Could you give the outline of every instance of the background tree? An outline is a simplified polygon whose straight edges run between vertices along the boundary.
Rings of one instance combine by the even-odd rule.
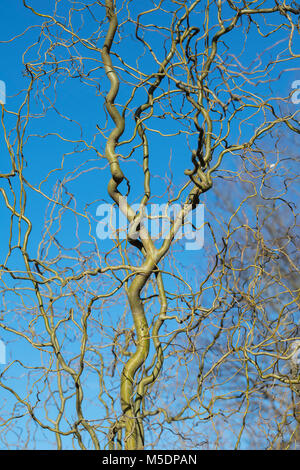
[[[1,40],[2,51],[22,59],[23,77],[13,78],[9,66],[4,77],[14,91],[2,107],[2,201],[3,241],[1,245],[1,327],[9,356],[0,380],[4,396],[1,415],[2,445],[6,448],[46,447],[91,449],[116,448],[260,448],[293,447],[299,442],[298,386],[299,303],[295,166],[284,145],[286,135],[299,135],[298,107],[291,103],[291,85],[284,77],[296,70],[299,6],[295,2],[259,1],[131,1],[51,2],[22,1],[20,30]],[[188,250],[186,243],[175,236],[198,212],[201,203],[205,205],[205,243],[202,250]],[[125,238],[121,227],[114,227],[114,209],[119,210],[128,221]],[[156,235],[149,230],[151,219],[162,222]],[[165,212],[153,215],[152,206],[164,202]],[[113,210],[100,223],[105,201]],[[103,239],[108,224],[115,229],[111,239]],[[202,228],[197,219],[192,221],[194,234]],[[179,204],[181,209],[172,215],[173,204]]]

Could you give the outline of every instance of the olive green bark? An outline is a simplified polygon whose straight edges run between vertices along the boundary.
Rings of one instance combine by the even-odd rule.
[[[149,335],[149,330],[145,314],[143,304],[140,298],[140,293],[150,275],[155,264],[147,259],[144,265],[144,273],[136,275],[131,284],[128,291],[128,298],[135,326],[137,338],[137,347],[135,352],[130,358],[124,368],[121,380],[121,404],[124,415],[125,429],[125,445],[126,449],[136,449],[138,440],[140,448],[143,444],[137,434],[136,418],[133,401],[133,386],[135,374],[145,361],[148,355],[150,342]],[[120,206],[123,201],[122,197],[118,190],[118,185],[123,181],[124,177],[119,165],[118,158],[115,152],[116,145],[124,130],[124,119],[119,113],[114,104],[119,88],[119,81],[110,57],[110,50],[117,28],[117,18],[111,0],[106,0],[107,15],[110,23],[102,52],[102,57],[107,77],[109,78],[111,85],[110,90],[106,98],[106,107],[108,112],[115,123],[115,127],[112,131],[108,139],[106,146],[106,156],[110,164],[111,175],[112,177],[108,186],[108,191],[113,200]],[[134,214],[127,205],[125,210],[130,221],[133,220]]]
[[[123,426],[125,430],[125,449],[143,449],[144,443],[143,418],[141,412],[141,405],[146,393],[147,387],[155,381],[159,374],[163,363],[163,354],[159,339],[159,332],[167,307],[166,298],[161,274],[158,269],[158,264],[168,251],[177,231],[188,212],[194,208],[198,200],[199,195],[211,187],[211,178],[197,168],[196,172],[199,179],[194,181],[195,185],[190,192],[187,201],[186,207],[181,210],[167,237],[164,241],[160,249],[156,249],[152,240],[144,227],[140,227],[140,241],[131,240],[133,245],[139,248],[144,256],[144,261],[142,265],[137,271],[128,289],[127,294],[136,332],[136,349],[125,365],[122,373],[120,394],[123,414],[122,420],[110,429],[110,445],[113,449],[113,440],[116,434],[120,437]],[[118,111],[114,103],[119,89],[119,80],[112,63],[110,55],[110,50],[118,27],[118,23],[112,0],[106,0],[106,13],[109,20],[109,27],[102,51],[102,58],[106,74],[110,82],[111,87],[106,97],[106,108],[115,125],[107,140],[105,154],[110,165],[111,177],[108,186],[108,193],[125,215],[130,223],[138,224],[138,217],[117,188],[125,177],[119,165],[118,156],[115,151],[120,137],[124,131],[125,121]],[[189,12],[185,12],[183,16],[179,19],[175,29],[177,36],[173,42],[170,51],[161,65],[158,76],[148,92],[148,101],[137,109],[135,116],[137,131],[143,143],[144,159],[143,163],[144,175],[144,195],[141,205],[142,209],[147,203],[150,196],[150,175],[148,165],[148,144],[140,116],[142,112],[149,108],[153,109],[153,94],[163,78],[166,65],[170,62],[175,52],[177,43],[180,41],[179,26]],[[160,313],[150,334],[143,303],[140,296],[143,288],[152,274],[156,275],[160,304]],[[156,352],[152,365],[152,372],[147,376],[147,370],[138,383],[136,377],[138,370],[145,364],[149,351],[151,336]],[[193,28],[187,28],[183,36],[193,33]],[[196,121],[199,110],[197,106]],[[130,242],[130,228],[128,236]]]

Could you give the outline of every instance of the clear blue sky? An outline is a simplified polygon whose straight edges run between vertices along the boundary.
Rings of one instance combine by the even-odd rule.
[[[88,205],[89,212],[94,219],[91,227],[95,238],[97,225],[96,208],[100,202],[110,202],[106,189],[109,173],[105,159],[99,159],[93,149],[88,149],[81,143],[75,144],[61,139],[56,135],[41,139],[35,136],[48,133],[59,134],[68,139],[79,140],[83,137],[90,145],[96,147],[100,153],[104,152],[104,140],[95,128],[105,119],[102,98],[98,95],[96,86],[86,86],[79,78],[59,82],[56,87],[57,98],[56,107],[73,121],[61,118],[55,110],[48,110],[46,116],[31,120],[27,135],[32,134],[24,149],[24,156],[28,166],[24,170],[24,175],[32,185],[36,188],[52,169],[58,169],[45,180],[42,188],[50,197],[57,180],[62,181],[77,167],[85,162],[81,169],[85,171],[79,178],[68,182],[68,191],[76,196],[76,211],[83,212]],[[22,58],[24,51],[34,42],[38,40],[39,28],[32,27],[43,21],[24,8],[19,0],[13,0],[1,3],[0,38],[0,79],[6,83],[6,109],[11,112],[16,112],[24,97],[22,89],[26,89],[28,82]],[[167,141],[158,134],[153,134],[150,141],[151,169],[156,176],[152,181],[152,189],[154,196],[153,202],[165,202],[166,174],[174,186],[178,186],[185,181],[184,170],[191,165],[187,156],[186,135],[181,134]],[[266,77],[266,82],[258,87],[253,86],[251,90],[266,97],[272,93],[282,96],[288,95],[293,81],[300,78],[299,72],[283,61],[274,71],[270,70]],[[32,189],[28,194],[27,214],[34,223],[29,245],[32,257],[36,256],[48,201]],[[206,268],[207,260],[204,249],[198,252],[178,250],[175,257],[186,266],[186,276],[196,286]],[[12,337],[6,331],[1,331],[0,336],[7,344],[7,357],[8,361],[26,357],[28,363],[39,362],[39,355],[23,341]],[[130,202],[134,202],[143,190],[142,165],[124,161],[123,165],[130,180],[138,184],[132,186]],[[250,30],[247,51],[243,56],[244,65],[259,66],[261,47],[260,39]],[[7,241],[10,219],[2,199],[0,205],[1,226],[0,237],[0,260],[7,254]],[[75,221],[73,216],[66,213],[62,233],[63,244],[72,247],[75,239]],[[280,48],[281,41],[285,39],[281,31],[264,39],[263,49],[271,48],[268,54],[275,57]],[[2,172],[10,170],[10,163],[4,141],[3,131],[0,135],[0,154]],[[113,46],[121,53],[126,54],[126,60],[134,64],[136,55],[134,43],[129,48],[125,42],[119,46]],[[230,53],[235,55],[240,49],[240,33],[231,32]],[[31,4],[45,12],[51,9],[53,2],[46,0],[39,2],[35,0]],[[123,104],[128,97],[126,86],[121,83],[120,90],[117,101]],[[234,158],[228,157],[222,166],[223,170],[232,170],[236,168]],[[26,381],[26,373],[22,378],[11,381],[21,393]],[[108,90],[109,85],[101,70],[98,75],[102,77],[98,84],[101,91]],[[205,195],[204,200],[211,208],[216,200],[213,190]],[[32,95],[31,112],[41,114],[41,106]],[[9,130],[15,126],[15,115],[5,115],[5,122]],[[79,230],[79,237],[87,238],[89,227],[84,221]],[[10,263],[16,267],[22,264],[18,253],[13,253]],[[96,379],[91,377],[86,392],[87,396],[92,394]],[[104,251],[112,245],[111,241],[99,242],[99,250]],[[40,433],[39,438],[43,448],[51,447]],[[27,52],[28,60],[35,57],[38,45],[32,51]],[[134,7],[141,8],[154,2],[136,2]],[[93,25],[87,18],[82,35]],[[175,133],[182,130],[181,123],[171,129]],[[267,81],[279,76],[270,89]],[[216,188],[222,190],[222,179],[216,181]],[[22,35],[11,43],[6,42],[13,36]],[[197,135],[189,141],[192,146],[196,145]],[[146,93],[141,91],[140,98],[146,100]],[[279,16],[274,19],[274,25],[279,24],[280,20]],[[87,407],[87,414],[93,414],[93,409]],[[7,442],[15,442],[13,433]],[[171,281],[166,280],[166,288],[171,287]],[[12,402],[9,398],[4,407],[10,406]],[[243,131],[245,135],[251,132],[246,127]],[[131,127],[123,136],[130,135]],[[53,89],[47,95],[54,97]],[[231,138],[233,142],[237,135],[232,134]],[[25,34],[20,34],[31,26]],[[211,216],[207,212],[206,221]],[[279,44],[272,49],[277,40]],[[47,107],[47,98],[43,102]],[[10,296],[13,303],[14,294]],[[157,47],[160,41],[153,44]],[[145,67],[154,66],[149,63]],[[61,308],[66,308],[62,302]],[[59,169],[63,161],[63,168]]]

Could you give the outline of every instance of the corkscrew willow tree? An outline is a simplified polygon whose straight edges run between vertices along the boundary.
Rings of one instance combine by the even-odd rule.
[[[206,448],[288,448],[299,445],[299,371],[297,367],[299,340],[299,289],[297,280],[297,203],[295,159],[289,156],[299,130],[297,102],[293,85],[299,59],[296,48],[299,31],[299,5],[294,2],[230,0],[187,1],[173,0],[68,2],[23,0],[18,6],[20,31],[9,37],[1,37],[0,46],[8,62],[15,60],[13,68],[6,67],[8,88],[13,89],[2,106],[1,179],[3,238],[1,249],[1,329],[7,350],[7,362],[2,367],[0,382],[4,397],[1,407],[1,443],[6,448],[78,448],[83,449]],[[126,233],[115,223],[116,212],[127,220]],[[188,244],[177,236],[188,225],[191,229]],[[11,79],[10,71],[18,69],[21,56],[23,77]],[[205,205],[204,227],[195,217]],[[151,209],[160,202],[164,209],[157,213]],[[152,221],[161,227],[154,234]],[[204,230],[204,247],[199,241]]]

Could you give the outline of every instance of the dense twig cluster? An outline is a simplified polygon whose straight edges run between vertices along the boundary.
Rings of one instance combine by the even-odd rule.
[[[38,2],[23,0],[24,9],[38,24],[26,27],[21,37],[29,44],[23,55],[24,87],[2,107],[3,142],[6,154],[1,187],[5,239],[0,270],[2,305],[0,327],[14,342],[14,354],[1,373],[0,385],[5,393],[0,424],[2,444],[6,447],[29,448],[42,445],[43,436],[57,448],[134,449],[168,446],[221,448],[241,447],[288,448],[299,444],[299,372],[296,359],[299,336],[299,298],[296,201],[292,135],[299,135],[298,108],[289,106],[290,90],[284,98],[276,88],[287,68],[292,70],[300,55],[294,51],[299,8],[294,2],[199,0],[54,2],[53,12],[46,12]],[[129,221],[125,239],[117,228],[109,245],[95,238],[95,205],[107,198]],[[191,258],[175,235],[201,203],[206,207],[204,248]],[[144,221],[147,208],[156,201],[164,201],[167,209],[179,202],[181,209],[170,221],[168,235],[153,237]],[[1,47],[12,47],[20,34],[0,42]]]

